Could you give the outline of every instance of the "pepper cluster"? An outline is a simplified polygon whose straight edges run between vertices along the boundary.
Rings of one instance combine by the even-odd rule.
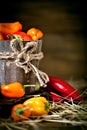
[[[37,95],[37,97],[33,97],[28,99],[21,104],[17,104],[12,107],[11,116],[13,119],[17,121],[21,121],[27,119],[31,117],[39,116],[43,115],[48,114],[50,109],[49,108],[49,102],[45,97],[41,96],[38,97]]]
[[[73,103],[75,101],[82,101],[83,99],[82,97],[76,89],[74,88],[68,83],[64,80],[63,79],[51,76],[49,76],[49,83],[48,81],[46,89],[45,91],[49,93],[49,101],[46,97],[46,95],[42,96],[41,97],[41,92],[39,98],[37,95],[34,97],[27,99],[21,103],[19,103],[15,105],[14,104],[11,110],[11,116],[14,120],[19,121],[26,119],[28,119],[30,117],[40,116],[46,114],[48,114],[50,111],[50,101],[55,102],[60,102],[58,103],[65,101],[63,100],[68,100],[66,101],[71,102],[73,99]],[[6,97],[9,98],[15,98],[15,99],[23,97],[25,94],[25,87],[29,87],[33,85],[23,85],[19,82],[13,82],[15,83],[11,83],[6,85],[7,84],[2,84],[1,87],[1,94]],[[38,86],[35,88],[40,87],[36,90],[39,92],[39,89],[43,89],[39,86]]]
[[[38,40],[42,38],[43,37],[43,33],[40,29],[36,28],[29,28],[26,33],[25,31],[24,33],[23,29],[23,25],[18,21],[14,22],[8,23],[0,23],[0,40],[11,40],[16,38],[17,39],[26,41],[27,40]]]

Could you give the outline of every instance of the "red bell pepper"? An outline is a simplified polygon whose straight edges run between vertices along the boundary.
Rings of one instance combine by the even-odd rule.
[[[5,40],[9,40],[16,39],[27,41],[25,40],[29,41],[27,40],[32,40],[31,36],[30,36],[26,33],[22,31],[17,31],[19,32],[16,32],[12,34],[3,34]]]
[[[59,94],[65,98],[63,99],[69,100],[67,101],[71,101],[71,99],[79,101],[82,101],[84,99],[82,97],[76,89],[74,88],[68,83],[64,80],[63,79],[51,76],[49,76],[49,82],[47,84],[48,89],[51,90],[56,90],[56,92],[61,93]]]
[[[19,32],[15,32],[13,35],[14,38],[20,38],[22,40],[32,40],[31,36],[30,36],[26,33],[22,31],[17,31]]]

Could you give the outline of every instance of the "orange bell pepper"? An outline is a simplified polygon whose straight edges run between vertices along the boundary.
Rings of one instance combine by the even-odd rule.
[[[4,40],[4,38],[1,32],[0,33],[0,40]]]
[[[21,121],[29,118],[31,114],[31,112],[29,108],[30,107],[27,107],[23,104],[19,103],[21,104],[17,104],[12,107],[11,114],[12,119],[14,119],[16,121]]]
[[[0,23],[0,32],[4,34],[12,34],[18,31],[21,31],[22,29],[22,24],[19,22],[18,21],[14,22],[10,23],[11,22],[7,23]]]
[[[25,95],[25,91],[22,84],[18,82],[13,82],[15,83],[6,84],[2,84],[1,87],[1,94],[6,97],[11,98],[19,98],[24,96]]]
[[[23,85],[19,82],[12,82],[14,83],[6,84],[2,84],[0,90],[2,95],[9,98],[19,98],[24,96],[26,92],[25,88],[26,89],[28,87],[35,87],[36,92],[38,90],[36,89],[40,86],[37,84],[38,85],[33,84],[29,84]]]
[[[42,38],[43,37],[43,33],[40,29],[36,28],[31,28],[27,30],[27,33],[30,37],[31,35],[32,40],[38,40]]]

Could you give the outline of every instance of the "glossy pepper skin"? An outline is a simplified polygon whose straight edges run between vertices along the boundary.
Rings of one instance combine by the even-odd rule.
[[[27,30],[27,33],[30,37],[31,35],[32,40],[38,40],[42,38],[43,37],[43,33],[40,29],[36,28],[31,28]]]
[[[4,34],[12,34],[18,31],[21,31],[22,29],[22,24],[18,21],[14,21],[16,22],[13,22],[9,23],[11,22],[5,23],[0,23],[0,32]]]
[[[24,41],[27,41],[32,40],[31,36],[27,35],[28,34],[22,31],[17,31],[19,32],[16,32],[12,34],[8,34],[4,35],[6,34],[3,35],[5,40],[9,40],[16,39]]]
[[[13,82],[15,83],[6,84],[2,84],[1,87],[1,94],[6,97],[11,98],[19,98],[24,96],[25,95],[25,91],[22,84],[19,82]]]
[[[11,118],[16,121],[21,121],[29,118],[31,114],[31,112],[29,108],[30,107],[27,107],[23,104],[19,103],[21,104],[17,104],[12,107],[11,114]]]
[[[18,38],[22,40],[27,41],[32,40],[31,36],[30,36],[26,33],[22,31],[17,31],[19,32],[15,32],[13,35],[13,37],[17,39]]]
[[[1,32],[0,33],[0,40],[4,40],[4,38]]]
[[[56,92],[60,93],[60,95],[64,97],[66,100],[70,101],[72,97],[73,100],[82,101],[83,99],[77,90],[74,88],[68,83],[64,80],[63,79],[52,76],[49,76],[49,81],[47,85],[48,89],[56,90]]]
[[[40,96],[41,97],[33,97],[29,99],[28,98],[25,102],[24,100],[24,104],[23,102],[24,105],[29,107],[31,111],[31,116],[40,116],[46,114],[48,114],[49,110],[49,104],[48,100],[44,97]]]

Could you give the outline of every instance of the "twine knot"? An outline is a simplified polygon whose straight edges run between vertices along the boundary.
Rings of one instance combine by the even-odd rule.
[[[47,82],[49,81],[48,75],[45,73],[39,70],[32,62],[34,60],[41,60],[43,57],[43,52],[38,52],[37,54],[37,49],[38,45],[37,41],[30,41],[23,43],[25,42],[15,39],[14,39],[10,41],[10,46],[13,52],[13,53],[6,52],[1,55],[0,53],[0,58],[6,58],[4,59],[13,58],[16,65],[21,68],[24,69],[24,70],[26,74],[30,72],[31,71],[34,73],[37,78],[39,82],[40,86],[44,86],[45,87]]]

